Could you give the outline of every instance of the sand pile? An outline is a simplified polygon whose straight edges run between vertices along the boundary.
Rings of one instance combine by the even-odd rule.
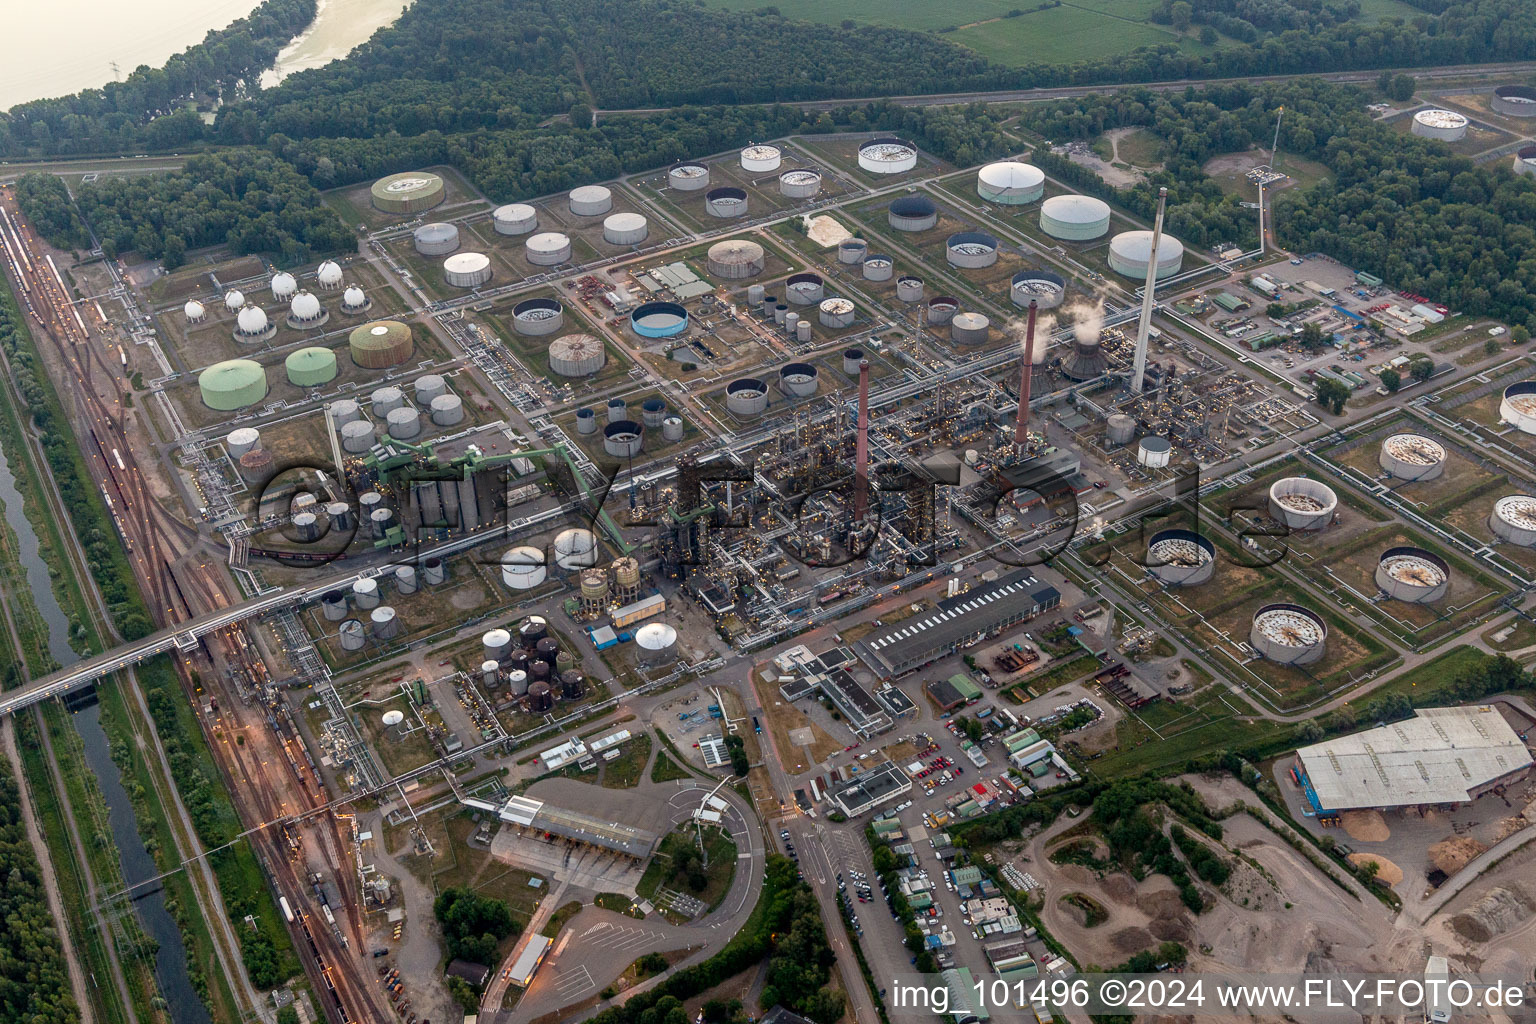
[[[1463,937],[1476,942],[1485,942],[1527,920],[1536,908],[1536,902],[1526,890],[1517,884],[1494,887],[1477,901],[1451,919],[1452,928]]]
[[[1136,890],[1134,881],[1128,876],[1122,873],[1116,873],[1105,877],[1101,884],[1104,894],[1113,901],[1127,906],[1134,906],[1136,899]]]
[[[1148,929],[1155,939],[1162,941],[1174,941],[1186,943],[1190,940],[1192,932],[1190,925],[1186,920],[1181,918],[1160,918],[1149,923]]]
[[[1477,856],[1488,849],[1486,845],[1475,839],[1467,837],[1452,837],[1432,845],[1427,851],[1430,860],[1433,865],[1448,876],[1454,875],[1461,870]]]
[[[1383,816],[1379,811],[1343,811],[1340,816],[1343,828],[1350,837],[1360,842],[1381,842],[1390,838],[1390,831]]]
[[[1151,947],[1155,941],[1152,936],[1146,929],[1138,927],[1129,927],[1116,932],[1111,938],[1111,942],[1116,950],[1127,955],[1142,951]]]
[[[1366,853],[1355,853],[1350,855],[1349,859],[1353,864],[1362,865],[1369,863],[1374,863],[1378,865],[1377,879],[1389,885],[1395,885],[1401,882],[1404,876],[1403,871],[1396,864],[1378,855]]]

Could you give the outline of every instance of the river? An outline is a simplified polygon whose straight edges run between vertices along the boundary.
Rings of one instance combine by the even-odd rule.
[[[123,77],[141,65],[162,66],[169,57],[201,41],[210,30],[222,28],[253,11],[261,0],[130,0],[52,0],[48,3],[7,3],[4,22],[7,36],[5,60],[0,62],[0,111],[29,100],[67,95]],[[320,0],[315,22],[279,54],[275,70],[262,77],[265,86],[295,71],[319,66],[343,55],[399,16],[409,0]]]
[[[135,813],[117,767],[111,759],[108,741],[100,722],[100,707],[92,698],[71,717],[82,741],[85,757],[108,807],[108,818],[125,881],[132,887],[157,877],[161,873],[140,838]],[[157,942],[156,977],[174,1024],[210,1024],[211,1018],[191,983],[179,927],[166,907],[162,890],[154,883],[130,904],[145,933]],[[51,656],[63,667],[80,660],[68,644],[69,620],[52,587],[48,567],[39,555],[38,539],[30,521],[23,515],[23,502],[4,451],[0,449],[0,500],[4,505],[5,518],[19,540],[19,554],[32,597],[48,629],[47,646]]]

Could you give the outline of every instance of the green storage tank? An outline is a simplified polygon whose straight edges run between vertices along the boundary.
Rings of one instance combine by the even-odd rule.
[[[264,369],[259,363],[246,359],[233,359],[214,364],[203,371],[198,378],[202,400],[209,408],[220,411],[234,411],[257,403],[267,395],[267,383]]]
[[[315,387],[330,382],[338,375],[337,359],[333,351],[323,347],[314,346],[299,349],[287,356],[285,362],[286,373],[290,382],[298,387]]]

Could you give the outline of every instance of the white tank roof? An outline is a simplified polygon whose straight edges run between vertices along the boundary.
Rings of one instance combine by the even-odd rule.
[[[557,251],[570,245],[570,240],[567,235],[557,232],[544,232],[531,236],[526,243],[528,249],[536,251]]]
[[[336,262],[328,260],[321,263],[317,270],[317,277],[321,284],[332,286],[340,283],[342,279],[342,272],[340,267]]]
[[[366,300],[366,296],[364,292],[361,288],[354,285],[346,289],[342,300],[349,306],[361,306]]]
[[[648,650],[663,650],[674,645],[677,638],[677,633],[675,628],[665,623],[653,622],[642,626],[634,632],[634,641],[638,647]]]
[[[201,302],[194,300],[189,300],[184,307],[184,315],[189,319],[197,319],[202,318],[205,314],[205,309]]]
[[[600,185],[584,185],[573,189],[569,195],[570,200],[577,202],[600,202],[611,198],[612,192],[607,188]]]
[[[1002,191],[1025,191],[1042,186],[1045,177],[1042,171],[1030,164],[1014,161],[1001,161],[985,165],[978,173],[979,180],[993,190]]]
[[[1111,240],[1111,249],[1122,259],[1145,262],[1150,259],[1152,248],[1152,232],[1145,230],[1135,230],[1120,233]],[[1184,247],[1179,240],[1165,232],[1158,241],[1158,261],[1162,263],[1172,261],[1182,256]]]
[[[268,318],[263,310],[253,305],[247,305],[240,309],[237,319],[239,330],[247,334],[257,334],[265,331],[268,325]]]
[[[272,276],[270,287],[275,297],[281,299],[293,294],[297,287],[297,283],[292,273],[281,271]]]
[[[1460,113],[1443,109],[1427,109],[1417,112],[1413,119],[1426,126],[1444,129],[1466,128],[1469,119]]]
[[[246,303],[242,291],[232,289],[225,293],[224,300],[227,309],[233,312],[237,310]]]
[[[474,273],[486,269],[489,265],[489,259],[485,254],[476,252],[455,253],[444,261],[445,271],[457,273]]]
[[[1107,203],[1094,197],[1074,194],[1055,196],[1045,199],[1041,206],[1041,214],[1061,223],[1092,223],[1109,218],[1111,210]]]

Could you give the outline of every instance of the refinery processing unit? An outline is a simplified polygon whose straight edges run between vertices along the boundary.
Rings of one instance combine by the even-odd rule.
[[[1310,359],[1253,282],[1290,273],[1317,293],[1347,272],[1318,257],[1197,246],[1167,189],[1134,182],[1145,217],[1057,181],[1028,152],[962,168],[897,135],[869,133],[757,140],[720,153],[669,152],[666,165],[541,196],[483,196],[448,168],[404,170],[331,193],[361,219],[355,253],[293,265],[221,250],[138,285],[104,256],[69,267],[80,303],[47,270],[54,260],[0,189],[5,264],[59,360],[89,352],[133,401],[97,416],[92,385],[75,392],[92,440],[87,459],[135,578],[164,610],[141,635],[0,693],[3,714],[84,689],[154,657],[181,674],[234,777],[252,779],[249,828],[266,871],[312,977],[335,979],[309,1020],[390,1020],[403,1000],[389,971],[409,953],[442,974],[432,896],[465,880],[523,901],[526,931],[449,974],[483,996],[481,1021],[579,1020],[646,953],[720,948],[753,912],[768,855],[817,844],[804,879],[835,912],[844,872],[870,870],[864,828],[908,811],[937,838],[945,826],[1087,779],[1198,722],[1297,723],[1429,660],[1453,636],[1535,624],[1519,607],[1536,580],[1536,383],[1524,358],[1471,374],[1447,363],[1399,397],[1355,387],[1348,412],[1329,415],[1315,401],[1323,374],[1291,378],[1281,358]],[[1004,935],[981,920],[997,886],[979,879],[928,892],[914,867],[907,896],[956,905],[947,924],[924,920],[935,954]],[[704,898],[645,876],[694,846],[740,862]],[[1408,106],[1412,134],[1454,141],[1465,115]],[[1536,91],[1511,84],[1490,101],[1504,117],[1532,117]],[[909,968],[905,931],[872,956],[880,978]],[[414,996],[438,1021],[464,1008],[443,992]],[[876,1024],[858,973],[848,1021]],[[1306,304],[1311,318],[1349,314],[1343,298]],[[1029,877],[1010,863],[996,874],[1021,894]],[[1273,319],[1265,347],[1242,323]],[[854,918],[838,939],[872,946]]]

